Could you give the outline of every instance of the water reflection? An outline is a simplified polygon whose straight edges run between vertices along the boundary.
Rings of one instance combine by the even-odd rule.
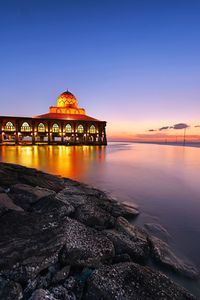
[[[79,180],[83,180],[93,167],[94,162],[99,163],[105,160],[105,146],[72,146],[70,147],[62,146],[2,146],[0,149],[0,160],[5,162],[21,164],[22,165],[39,169],[54,174],[63,176],[68,177]]]

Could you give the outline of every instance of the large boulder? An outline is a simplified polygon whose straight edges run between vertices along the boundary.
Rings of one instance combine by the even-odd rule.
[[[59,259],[62,264],[67,265],[87,267],[97,267],[105,263],[111,262],[114,255],[114,247],[112,242],[101,233],[78,222],[72,219],[68,224],[67,228],[66,237],[66,243],[60,252]]]
[[[0,193],[0,208],[4,208],[8,210],[23,211],[24,211],[20,206],[16,205],[8,195],[9,194],[4,193]]]
[[[52,264],[57,261],[58,253],[65,243],[66,241],[66,233],[67,221],[61,218],[57,219],[51,215],[44,214],[44,215],[33,213],[32,214],[21,212],[11,211],[0,218],[0,268],[2,273],[9,278],[23,283],[30,279],[32,279],[43,270]]]
[[[57,192],[61,190],[65,187],[65,184],[64,179],[58,176],[53,175],[42,172],[32,168],[28,168],[21,166],[13,164],[5,163],[0,163],[0,178],[1,186],[4,187],[9,187],[12,185],[19,183],[27,184],[33,186],[38,186],[52,190]]]
[[[11,186],[9,195],[10,195],[15,203],[16,204],[21,207],[27,210],[29,209],[31,205],[42,199],[51,198],[57,194],[53,191],[45,188],[37,187],[39,186],[33,187],[32,186],[25,184],[16,184],[12,186]]]
[[[118,299],[123,300],[184,300],[194,300],[195,298],[188,292],[184,289],[172,282],[168,277],[161,273],[153,270],[147,267],[143,267],[134,263],[121,263],[116,265],[108,266],[104,266],[94,271],[91,276],[88,280],[86,294],[84,299],[89,300],[114,300]]]
[[[107,212],[101,208],[97,206],[92,202],[90,201],[87,202],[89,203],[81,205],[78,207],[77,208],[74,215],[74,218],[88,226],[99,229],[113,228],[115,223],[115,219]]]
[[[113,242],[115,249],[115,251],[117,255],[127,254],[131,257],[133,261],[138,262],[144,262],[149,256],[150,249],[149,244],[148,236],[146,232],[142,229],[137,226],[133,225],[130,224],[127,220],[122,217],[118,217],[117,220],[115,224],[116,229],[110,230],[106,230],[105,233],[108,238]]]
[[[151,245],[151,252],[154,259],[160,264],[170,269],[187,277],[192,278],[194,279],[199,277],[199,273],[195,266],[191,264],[185,262],[176,256],[175,254],[168,244],[165,242],[156,237],[152,236],[150,237]]]

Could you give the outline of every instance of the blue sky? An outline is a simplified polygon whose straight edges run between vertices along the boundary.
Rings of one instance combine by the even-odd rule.
[[[180,122],[196,124],[200,121],[200,16],[200,1],[193,0],[183,1],[176,0],[142,1],[113,0],[91,1],[86,0],[56,1],[48,0],[4,1],[0,0],[0,91],[1,115],[35,115],[47,112],[49,106],[55,104],[57,96],[67,88],[78,97],[80,106],[85,107],[89,115],[108,121],[110,135],[133,134],[145,131],[152,127],[159,127]]]

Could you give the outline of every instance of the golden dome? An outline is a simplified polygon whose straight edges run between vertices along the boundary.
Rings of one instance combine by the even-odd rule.
[[[61,94],[60,95],[57,100],[57,107],[77,107],[78,103],[78,102],[76,98],[72,93],[67,90],[68,91],[66,91]]]

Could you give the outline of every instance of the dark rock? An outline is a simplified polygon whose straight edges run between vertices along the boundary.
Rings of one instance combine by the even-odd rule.
[[[148,235],[146,231],[140,227],[139,227],[135,225],[130,224],[125,218],[121,217],[118,217],[115,226],[117,230],[125,234],[131,238],[131,239],[137,241],[135,242],[140,241],[141,243],[148,244]]]
[[[50,291],[55,298],[55,299],[64,300],[76,300],[76,296],[74,295],[75,294],[69,291],[61,285],[60,285],[58,286],[57,286],[50,288]]]
[[[130,237],[123,233],[116,230],[105,230],[104,232],[108,239],[113,242],[115,250],[116,255],[121,255],[128,254],[134,262],[143,262],[148,258],[149,252],[149,248],[148,244],[141,243],[140,241],[131,240]]]
[[[93,227],[97,229],[101,229],[112,228],[114,227],[115,219],[107,212],[101,208],[97,206],[93,203],[88,201],[88,203],[83,205],[80,205],[76,210],[76,211],[73,217],[82,223],[88,226]]]
[[[112,242],[107,239],[104,235],[99,232],[80,223],[74,220],[70,220],[67,227],[66,238],[67,242],[60,253],[59,258],[60,262],[65,265],[81,266],[96,267],[104,263],[107,263],[111,261],[114,255],[114,247]]]
[[[70,204],[74,207],[76,208],[80,206],[81,205],[87,204],[88,196],[86,195],[72,194],[66,193],[66,192],[65,188],[64,190],[60,192],[56,195],[56,199],[59,200],[68,205]]]
[[[177,272],[178,273],[182,274],[182,275],[193,279],[198,278],[199,274],[198,269],[197,271],[196,267],[191,264],[188,264],[176,256],[168,244],[161,240],[156,237],[151,236],[150,238],[151,244],[151,249],[153,258],[162,265]]]
[[[52,280],[52,283],[58,283],[65,280],[69,275],[70,270],[70,266],[66,266],[64,267],[60,270],[56,272],[57,273],[53,276]]]
[[[12,186],[9,194],[12,198],[15,203],[16,204],[26,210],[28,210],[29,209],[31,205],[40,200],[48,199],[49,198],[53,198],[54,195],[55,197],[55,192],[51,190],[49,190],[45,188],[38,187],[33,187],[29,185],[25,184],[17,184]]]
[[[139,212],[136,208],[133,208],[117,201],[111,198],[99,198],[97,201],[99,206],[108,212],[114,217],[120,217],[118,216],[127,217],[133,217],[131,218],[138,216]]]
[[[71,276],[64,282],[63,286],[74,295],[75,295],[77,300],[79,300],[83,299],[83,295],[84,287],[88,278],[91,274],[91,271],[86,271],[84,270],[80,275],[76,275],[76,278],[72,276]]]
[[[144,224],[144,227],[152,234],[163,240],[167,241],[172,238],[171,237],[171,236],[165,228],[159,224],[155,223],[148,223]]]
[[[38,186],[52,190],[58,192],[64,188],[65,186],[64,179],[58,176],[53,175],[42,172],[35,169],[25,167],[13,164],[5,163],[0,163],[0,178],[1,186],[4,187],[9,187],[12,185],[19,183],[27,184],[33,186]]]
[[[38,289],[32,294],[32,296],[28,299],[31,300],[56,300],[53,296],[48,290]]]
[[[75,278],[76,277],[70,276],[71,277],[67,278],[63,285],[66,289],[71,291],[75,289],[77,282]]]
[[[63,191],[64,194],[67,195],[76,195],[97,196],[95,197],[105,196],[105,193],[95,188],[89,187],[88,185],[81,183],[78,184],[80,185],[72,185],[66,186],[67,184],[66,182],[65,189]]]
[[[149,245],[148,236],[144,230],[136,226],[132,225],[125,219],[121,217],[119,217],[116,222],[115,227],[116,225],[116,230],[106,230],[105,233],[108,238],[113,242],[115,249],[115,251],[117,255],[128,254],[134,262],[144,262],[149,256],[150,249]]]
[[[0,238],[0,269],[5,275],[14,280],[21,282],[26,282],[30,279],[32,279],[43,270],[57,261],[58,253],[65,243],[66,241],[66,224],[64,218],[56,219],[46,215],[35,214],[33,213],[30,214],[12,211],[1,217],[0,222],[1,233]]]
[[[194,300],[195,298],[185,290],[171,281],[168,277],[161,273],[150,269],[150,268],[140,266],[134,263],[123,263],[110,266],[104,266],[99,269],[94,271],[88,281],[86,294],[84,299],[89,300],[95,299],[96,300],[113,300],[117,299],[124,300],[185,300]]]
[[[56,198],[54,198],[50,197],[50,198],[41,199],[30,208],[29,211],[34,212],[36,212],[42,214],[48,214],[52,215],[53,218],[53,215],[55,219],[59,219],[61,217],[66,216],[70,216],[75,210],[73,206],[70,203],[61,201]]]
[[[5,193],[5,189],[0,186],[0,193]]]
[[[24,211],[22,208],[14,204],[10,197],[5,193],[0,193],[0,207],[9,210]]]
[[[5,300],[19,300],[23,298],[22,289],[21,285],[20,284],[13,281],[7,280],[0,277],[0,299]]]
[[[131,255],[129,255],[125,253],[126,254],[116,255],[113,259],[113,264],[125,262],[132,262],[132,260],[130,256]]]

